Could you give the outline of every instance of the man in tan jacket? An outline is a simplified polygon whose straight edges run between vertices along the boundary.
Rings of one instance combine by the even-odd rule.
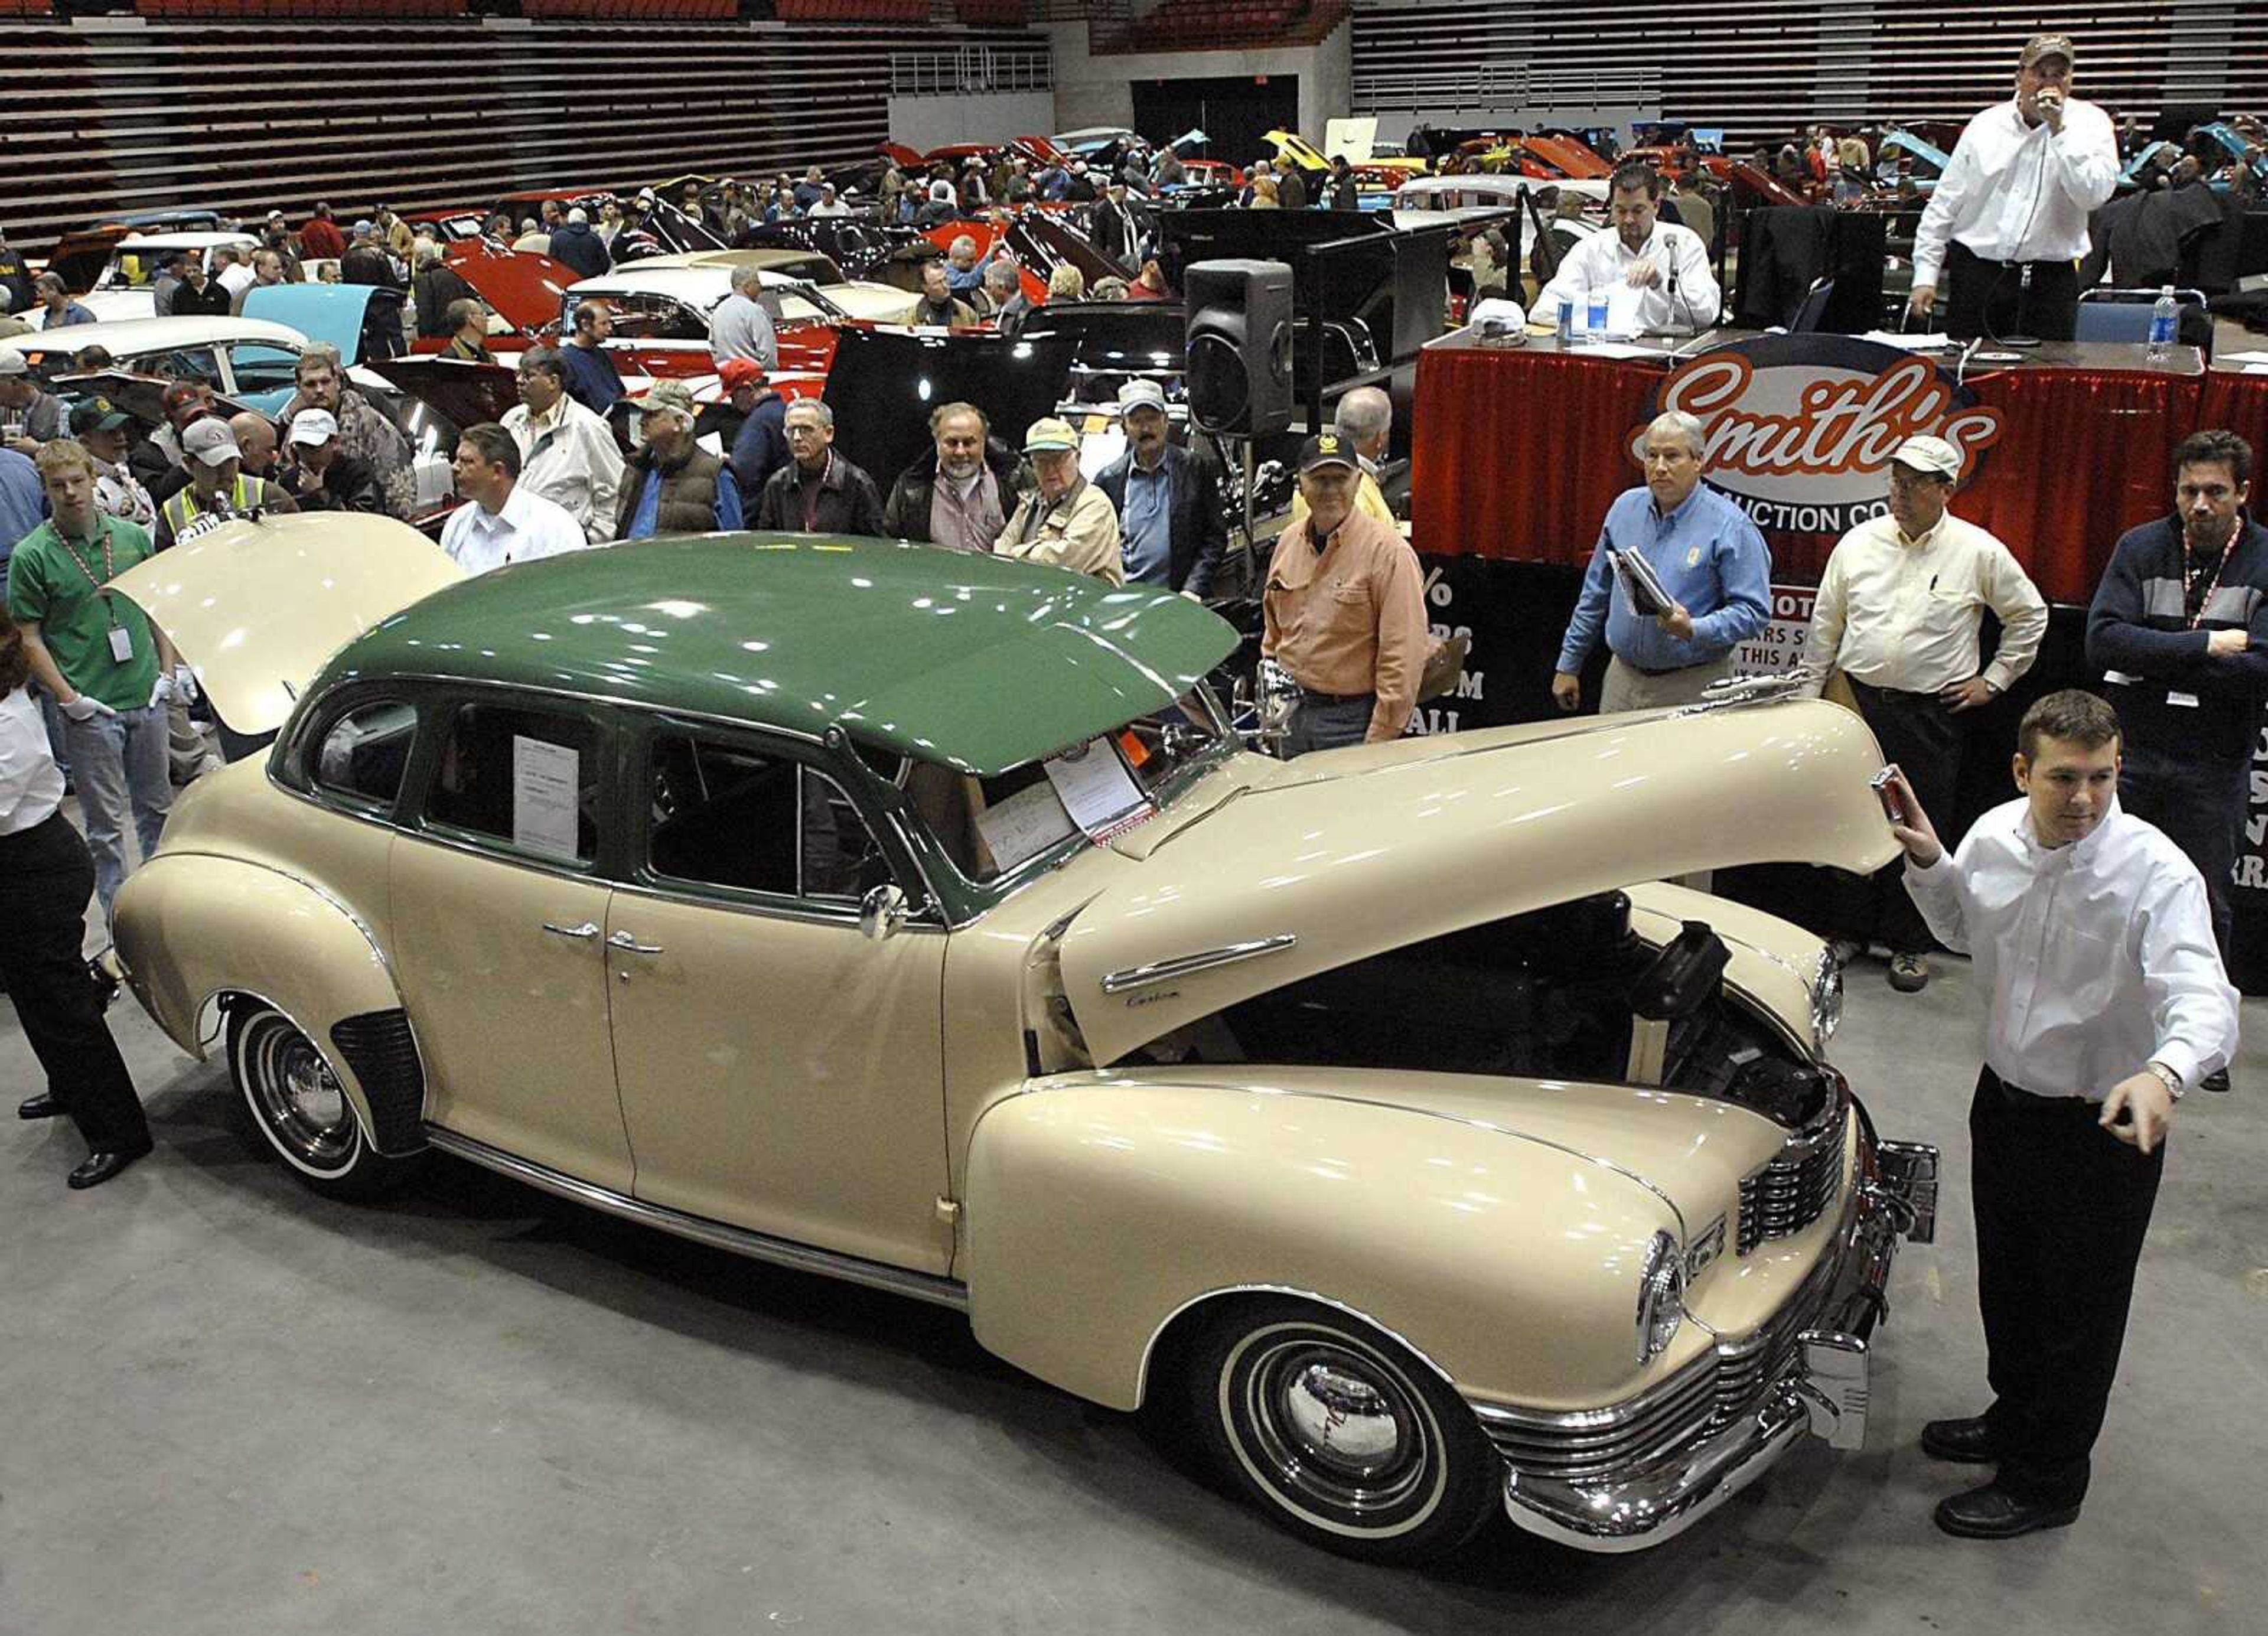
[[[1420,570],[1415,554],[1396,530],[1356,509],[1359,471],[1352,446],[1336,432],[1309,438],[1301,453],[1299,483],[1308,513],[1279,538],[1269,567],[1263,599],[1263,657],[1275,660],[1300,690],[1283,750],[1287,759],[1307,751],[1399,737],[1414,707],[1430,645]]]
[[[1055,565],[1096,576],[1115,586],[1124,584],[1119,520],[1107,496],[1079,471],[1077,434],[1066,422],[1048,416],[1031,424],[1024,446],[1036,480],[1036,488],[1021,499],[994,548],[998,555]]]

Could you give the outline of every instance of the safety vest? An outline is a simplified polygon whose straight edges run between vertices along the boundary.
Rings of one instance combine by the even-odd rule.
[[[161,509],[164,515],[171,520],[173,536],[177,545],[199,532],[198,519],[209,517],[220,521],[218,514],[208,513],[199,503],[193,484],[186,484],[166,500]],[[232,481],[228,513],[239,516],[252,510],[260,492],[261,480],[239,475]]]

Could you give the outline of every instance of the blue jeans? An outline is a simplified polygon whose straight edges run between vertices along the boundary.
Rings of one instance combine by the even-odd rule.
[[[96,890],[107,923],[126,869],[122,832],[130,809],[144,862],[154,852],[173,801],[169,772],[167,711],[164,704],[67,723],[67,736],[76,786],[86,826],[86,839],[95,864]]]
[[[1366,695],[1327,702],[1305,695],[1293,708],[1282,748],[1283,757],[1287,760],[1311,751],[1346,747],[1364,743],[1375,704],[1374,695]]]

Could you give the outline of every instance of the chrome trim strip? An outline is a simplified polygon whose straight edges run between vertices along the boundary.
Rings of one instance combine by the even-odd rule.
[[[1111,972],[1101,978],[1103,992],[1113,995],[1279,952],[1294,947],[1298,940],[1295,933],[1282,933],[1202,950]]]
[[[969,1302],[966,1286],[954,1279],[895,1267],[751,1231],[624,1196],[429,1123],[424,1130],[430,1146],[566,1200],[717,1249],[795,1270],[823,1275],[964,1312]]]

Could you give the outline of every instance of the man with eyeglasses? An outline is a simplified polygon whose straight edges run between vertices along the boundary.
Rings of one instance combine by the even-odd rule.
[[[1537,298],[1534,311],[1548,321],[1565,302],[1584,312],[1592,290],[1621,285],[1638,291],[1636,320],[1642,328],[1705,328],[1717,321],[1722,297],[1710,264],[1706,244],[1691,229],[1658,220],[1662,186],[1660,175],[1647,164],[1633,160],[1617,167],[1609,182],[1609,203],[1613,232],[1591,234],[1570,251]]]

